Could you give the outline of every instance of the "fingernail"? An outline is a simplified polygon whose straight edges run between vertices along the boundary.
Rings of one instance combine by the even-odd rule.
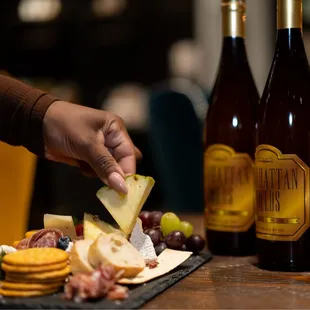
[[[115,190],[124,194],[127,194],[128,192],[128,190],[126,184],[124,180],[119,173],[116,172],[112,172],[108,177],[108,181],[110,185],[110,187],[114,188]]]

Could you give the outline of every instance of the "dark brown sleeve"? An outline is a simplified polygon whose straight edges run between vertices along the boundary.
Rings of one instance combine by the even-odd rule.
[[[43,118],[49,106],[55,101],[59,99],[49,95],[43,91],[32,87],[22,82],[12,78],[0,75],[0,140],[14,146],[23,146],[38,156],[43,157],[44,155],[43,128]]]

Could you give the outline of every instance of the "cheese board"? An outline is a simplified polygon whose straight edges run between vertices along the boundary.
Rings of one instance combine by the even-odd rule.
[[[205,250],[205,241],[203,237],[194,233],[194,229],[190,222],[180,220],[176,213],[156,211],[142,211],[143,206],[150,193],[155,182],[153,178],[134,174],[125,178],[128,192],[125,196],[106,186],[102,187],[97,193],[97,197],[115,220],[115,224],[106,223],[97,216],[85,212],[83,220],[75,222],[73,216],[54,214],[45,214],[43,220],[43,228],[26,232],[24,238],[9,245],[0,245],[0,308],[101,308],[137,308],[195,270],[211,259],[210,253]]]
[[[146,303],[192,273],[194,271],[212,259],[212,257],[210,253],[206,251],[198,255],[194,255],[168,274],[144,284],[136,285],[130,287],[129,296],[126,300],[118,301],[114,301],[106,299],[100,299],[95,301],[78,304],[71,301],[63,300],[62,297],[62,292],[52,295],[26,299],[22,298],[10,298],[6,297],[0,298],[0,308],[5,309],[139,309]]]

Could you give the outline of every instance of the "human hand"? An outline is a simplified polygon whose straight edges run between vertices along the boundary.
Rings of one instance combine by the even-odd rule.
[[[43,120],[43,130],[45,150],[45,156],[47,159],[79,167],[86,175],[96,175],[105,183],[119,192],[126,194],[127,188],[123,178],[136,172],[136,160],[142,157],[141,153],[134,145],[128,134],[123,121],[121,118],[109,112],[94,109],[78,105],[63,101],[55,101],[48,109]]]

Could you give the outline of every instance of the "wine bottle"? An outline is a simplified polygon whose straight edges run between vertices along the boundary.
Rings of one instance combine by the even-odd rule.
[[[258,262],[261,268],[272,270],[295,271],[302,271],[309,270],[310,264],[309,196],[310,132],[310,124],[309,120],[310,110],[310,77],[309,66],[303,40],[302,23],[302,0],[277,0],[277,37],[274,58],[258,110],[257,139],[257,146],[255,155],[256,175],[256,229]]]
[[[206,118],[205,131],[204,160],[205,223],[207,241],[209,250],[216,255],[246,255],[255,254],[255,182],[254,171],[256,109],[259,101],[259,96],[248,61],[245,42],[245,30],[246,0],[222,0],[222,25],[223,39],[220,63],[216,81],[210,97],[210,104]]]

